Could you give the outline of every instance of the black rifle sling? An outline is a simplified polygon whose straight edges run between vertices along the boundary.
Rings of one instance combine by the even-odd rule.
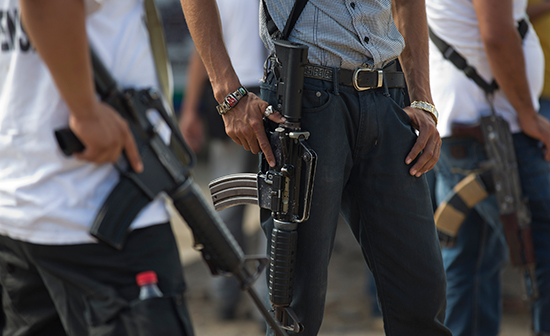
[[[297,0],[294,5],[291,11],[289,18],[286,23],[281,36],[281,39],[286,40],[287,40],[296,23],[304,8],[308,1],[309,0]]]
[[[466,76],[470,78],[487,94],[491,94],[498,89],[498,85],[494,79],[490,84],[480,76],[474,67],[470,66],[465,58],[461,55],[450,45],[433,33],[431,27],[429,27],[429,36],[432,41],[442,53],[445,59],[447,59],[453,63],[456,67],[464,72]],[[518,21],[518,31],[523,41],[528,31],[529,27],[525,20]]]
[[[308,1],[309,0],[297,0],[294,5],[280,37],[280,39],[287,40],[296,23],[304,8]],[[266,7],[265,0],[262,3],[263,9],[267,19],[267,28],[271,37],[278,29],[275,24]]]

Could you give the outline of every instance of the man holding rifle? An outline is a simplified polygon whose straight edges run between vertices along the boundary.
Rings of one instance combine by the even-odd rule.
[[[267,116],[267,128],[283,134],[299,121],[302,129],[308,131],[307,143],[318,155],[309,219],[296,225],[296,255],[292,270],[292,303],[283,309],[287,315],[281,322],[290,330],[306,335],[316,335],[322,322],[327,281],[327,270],[339,212],[343,214],[361,246],[367,262],[375,277],[387,335],[451,335],[442,323],[445,312],[445,278],[434,225],[428,187],[423,174],[432,168],[439,158],[440,138],[436,129],[437,113],[432,104],[428,79],[427,30],[424,1],[342,1],[309,0],[291,30],[284,29],[294,4],[291,0],[266,0],[261,11],[261,35],[270,51],[285,44],[289,49],[307,47],[307,64],[299,67],[304,72],[303,85],[301,111],[282,111],[275,83],[280,87],[287,60],[279,51],[267,63],[261,99],[243,89],[232,67],[223,43],[215,0],[182,0],[182,6],[194,41],[206,67],[229,135],[236,142],[254,153],[262,152],[270,167],[277,169],[282,164],[275,159],[291,155],[280,148],[273,152],[262,119]],[[400,57],[413,106],[401,108],[404,79],[394,63]],[[281,222],[265,213],[263,227],[269,238]],[[285,166],[284,174],[292,175],[290,166]],[[273,43],[272,36],[285,37]],[[292,120],[294,115],[301,115],[301,120]],[[301,131],[289,137],[304,135]]]
[[[0,279],[3,291],[3,308],[7,318],[3,335],[172,335],[177,334],[194,335],[183,295],[185,287],[177,246],[169,222],[169,216],[160,197],[143,209],[132,225],[123,248],[118,250],[99,242],[88,233],[100,207],[117,182],[119,175],[112,164],[124,151],[134,172],[141,173],[144,166],[128,124],[112,107],[99,101],[96,94],[90,56],[90,44],[121,86],[136,88],[159,88],[146,27],[143,21],[144,12],[143,1],[137,0],[84,1],[80,0],[1,0],[0,7],[2,17],[0,69]],[[155,303],[156,309],[138,311],[146,301],[137,299],[140,291],[135,278],[139,272],[155,270],[163,297],[149,302]],[[54,136],[54,130],[69,126],[87,149],[73,157],[64,157]],[[159,313],[163,323],[158,323]]]
[[[527,295],[531,297],[534,331],[536,335],[550,335],[550,211],[550,122],[537,112],[539,107],[538,100],[543,84],[543,56],[539,41],[525,14],[527,0],[427,0],[428,19],[431,30],[430,60],[432,92],[441,113],[439,128],[443,140],[441,159],[437,165],[437,202],[447,201],[443,206],[450,204],[461,211],[455,212],[461,219],[452,231],[446,230],[456,217],[452,215],[441,221],[444,231],[451,234],[454,246],[442,249],[448,282],[448,306],[445,324],[458,336],[493,336],[499,333],[502,314],[501,271],[509,257],[512,264],[519,267],[526,272]],[[468,184],[466,176],[479,176],[488,197],[472,202],[480,194],[463,192]],[[461,203],[450,197],[454,193],[463,194]],[[465,212],[461,204],[472,204]]]

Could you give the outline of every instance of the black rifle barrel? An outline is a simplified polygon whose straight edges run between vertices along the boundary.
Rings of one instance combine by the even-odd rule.
[[[252,287],[253,283],[257,277],[249,272],[244,261],[244,255],[240,247],[217,214],[207,202],[198,186],[190,178],[185,184],[169,195],[173,201],[174,206],[192,230],[195,237],[196,243],[200,244],[201,251],[207,262],[214,261],[208,264],[220,271],[233,274],[239,282],[242,290],[246,290],[266,320],[277,336],[287,336],[286,333],[265,307],[264,304]]]

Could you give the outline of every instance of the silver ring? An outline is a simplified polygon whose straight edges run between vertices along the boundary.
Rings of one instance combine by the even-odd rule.
[[[271,105],[267,106],[267,107],[264,112],[264,116],[267,117],[269,117],[272,113],[273,115],[273,109],[272,105]]]

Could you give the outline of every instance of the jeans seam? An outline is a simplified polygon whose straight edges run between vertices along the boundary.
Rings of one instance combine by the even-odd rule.
[[[385,281],[384,276],[377,270],[378,260],[374,249],[372,249],[372,238],[370,234],[366,234],[366,238],[368,242],[368,249],[372,258],[373,263],[371,267],[373,271],[373,277],[375,280],[379,306],[380,310],[381,310],[383,322],[388,336],[392,336],[391,328],[389,323],[387,323],[387,307],[391,305],[390,299],[385,295],[384,285]],[[355,190],[353,195],[357,196],[357,192]],[[384,297],[383,301],[380,297]],[[363,222],[360,218],[360,223]],[[363,250],[366,248],[362,246]]]
[[[388,306],[391,306],[390,298],[385,295],[385,290],[383,284],[386,283],[384,276],[378,271],[378,259],[376,251],[372,247],[372,241],[373,237],[369,234],[365,234],[368,245],[367,247],[361,245],[362,250],[367,250],[372,257],[372,265],[371,265],[373,276],[375,280],[378,299],[378,305],[381,311],[385,331],[388,336],[394,335],[391,330],[390,324],[387,319],[388,315]],[[359,219],[360,230],[364,230],[367,231],[362,213]],[[354,200],[360,199],[358,192],[356,188],[353,189]]]

